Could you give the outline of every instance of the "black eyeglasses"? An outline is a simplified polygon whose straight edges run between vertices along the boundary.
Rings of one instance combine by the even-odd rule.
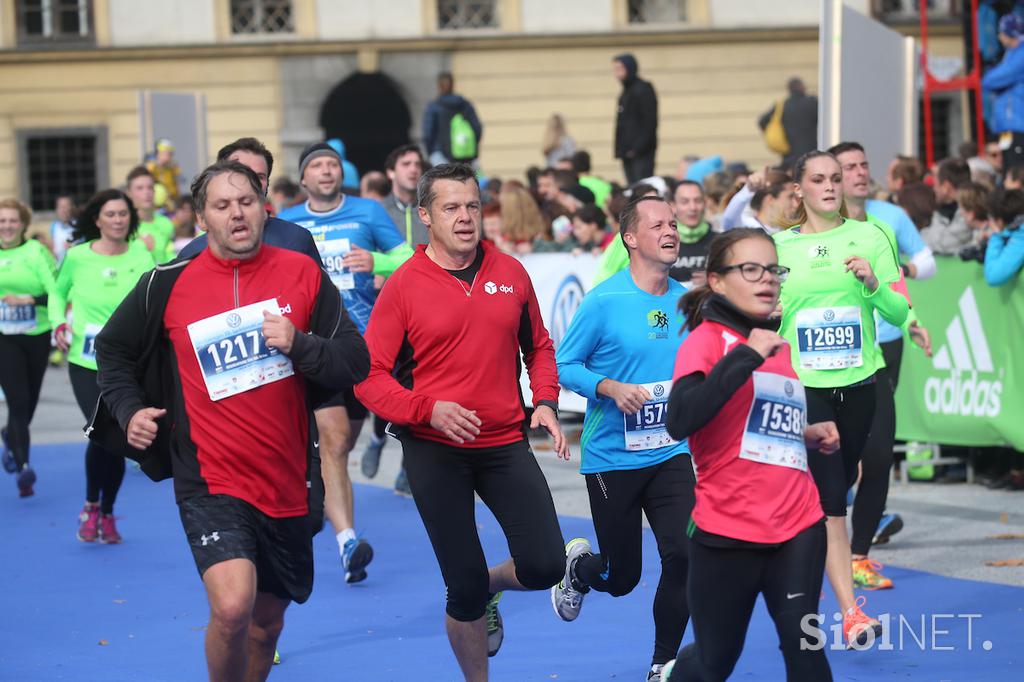
[[[732,270],[738,270],[745,281],[753,283],[759,282],[763,277],[765,272],[769,273],[777,279],[780,283],[786,280],[790,271],[788,267],[777,265],[766,266],[759,263],[749,262],[726,266],[718,270],[718,274],[725,274]]]

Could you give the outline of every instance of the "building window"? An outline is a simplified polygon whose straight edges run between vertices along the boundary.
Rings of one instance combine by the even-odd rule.
[[[89,0],[17,0],[16,7],[17,30],[19,44],[34,43],[49,43],[90,42],[94,40]]]
[[[19,166],[21,185],[33,211],[52,211],[55,204],[56,197],[63,194],[72,195],[77,203],[82,203],[106,185],[106,129],[59,129],[48,130],[18,131],[16,135],[19,151]]]
[[[443,30],[476,29],[499,28],[498,0],[437,0],[438,29]]]
[[[893,23],[918,22],[920,18],[920,8],[921,0],[872,0],[872,8],[876,17],[884,22]],[[926,0],[927,14],[930,21],[950,21],[959,19],[958,7],[959,3],[948,0]]]
[[[242,35],[292,33],[294,29],[292,0],[231,0],[230,4],[231,20],[231,30],[233,34]]]
[[[637,24],[683,23],[687,21],[687,0],[628,0],[628,24]]]

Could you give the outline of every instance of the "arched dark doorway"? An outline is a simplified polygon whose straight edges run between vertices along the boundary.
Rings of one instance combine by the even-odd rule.
[[[386,156],[392,149],[409,142],[409,131],[411,124],[411,114],[397,84],[387,75],[380,73],[356,73],[335,86],[324,101],[320,114],[320,126],[324,129],[326,139],[339,138],[345,143],[347,159],[354,163],[361,175],[370,170],[382,170]]]

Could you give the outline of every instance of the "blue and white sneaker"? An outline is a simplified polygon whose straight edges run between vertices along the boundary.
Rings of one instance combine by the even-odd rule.
[[[892,536],[898,533],[902,529],[904,524],[900,515],[896,513],[883,515],[879,523],[874,537],[872,543],[874,545],[886,544]]]
[[[345,573],[345,581],[350,584],[360,582],[366,579],[367,575],[365,568],[373,560],[373,550],[369,543],[362,539],[357,539],[346,542],[343,551],[342,562]]]
[[[7,473],[16,473],[18,469],[17,464],[11,451],[8,442],[7,433],[7,429],[3,428],[0,432],[0,440],[2,440],[2,466]]]

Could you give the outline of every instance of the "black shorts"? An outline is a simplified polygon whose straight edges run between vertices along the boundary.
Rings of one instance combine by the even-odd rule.
[[[179,502],[180,517],[200,576],[213,565],[231,559],[242,558],[250,560],[256,566],[258,591],[273,594],[280,598],[302,603],[310,597],[313,581],[312,533],[307,516],[280,518],[270,517],[243,500],[227,495],[204,495]]]
[[[352,388],[348,388],[336,394],[323,404],[319,405],[316,409],[321,409],[329,407],[345,406],[349,421],[360,421],[365,419],[369,413],[368,409],[357,399]]]

